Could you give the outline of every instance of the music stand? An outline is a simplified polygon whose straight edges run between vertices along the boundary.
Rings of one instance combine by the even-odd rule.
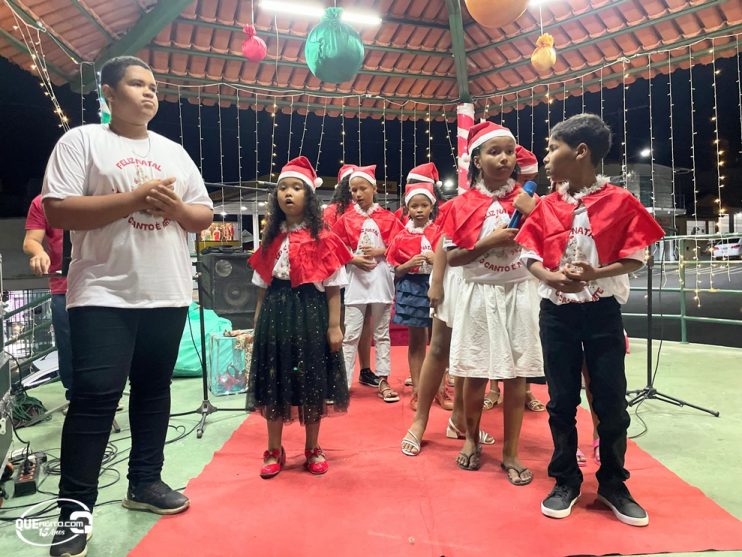
[[[687,406],[700,411],[719,417],[719,412],[702,407],[663,393],[657,390],[654,385],[654,377],[652,371],[652,346],[653,334],[652,330],[653,314],[653,300],[652,275],[654,263],[654,258],[650,250],[649,256],[646,264],[647,272],[647,349],[646,386],[640,389],[632,390],[627,391],[627,395],[636,395],[628,401],[629,407],[634,406],[646,400],[656,400],[680,407]]]

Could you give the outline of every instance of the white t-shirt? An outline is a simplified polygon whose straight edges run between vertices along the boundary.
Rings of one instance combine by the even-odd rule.
[[[290,280],[289,239],[288,234],[281,243],[272,273],[272,277],[282,280]],[[334,286],[343,287],[347,285],[348,281],[347,273],[344,266],[341,266],[333,275],[321,282],[312,283],[318,291],[324,292],[326,286]],[[261,288],[268,288],[268,285],[257,272],[253,272],[252,283]],[[291,232],[305,226],[301,225],[290,228]],[[286,228],[284,224],[282,228],[285,232]]]
[[[520,282],[532,278],[521,258],[521,250],[520,246],[505,248],[494,248],[470,263],[462,266],[464,280],[475,283],[484,284],[504,284]],[[503,208],[498,199],[494,198],[492,203],[488,209],[485,218],[479,237],[480,240],[502,225],[510,222],[510,216]],[[447,249],[458,247],[452,242],[446,239],[443,246]]]
[[[123,308],[187,307],[192,301],[192,268],[186,231],[176,222],[138,212],[99,228],[91,230],[71,231],[72,255],[68,278],[67,307],[100,306]],[[154,132],[149,132],[149,139],[134,140],[122,137],[112,132],[107,125],[91,124],[72,129],[59,140],[48,162],[42,192],[42,198],[64,199],[68,197],[103,195],[133,191],[142,183],[154,178],[175,177],[174,189],[185,203],[213,207],[198,168],[180,145]]]
[[[620,304],[624,304],[628,299],[630,292],[630,285],[628,275],[624,274],[617,276],[590,281],[582,291],[577,293],[565,293],[557,291],[540,281],[539,292],[540,297],[547,299],[558,305],[570,303],[582,303],[596,301],[600,298],[614,296]],[[596,268],[600,267],[596,246],[592,236],[591,228],[586,207],[581,204],[575,209],[572,227],[567,245],[560,261],[559,269],[575,262],[585,262]],[[543,261],[538,255],[528,250],[523,250],[522,258],[525,263],[528,259]],[[639,250],[626,258],[644,261],[644,250]]]
[[[377,303],[392,304],[394,297],[394,274],[384,255],[375,257],[376,267],[370,271],[365,271],[352,264],[347,265],[348,275],[348,285],[345,291],[345,305]],[[373,219],[367,218],[363,224],[356,251],[354,255],[363,255],[362,246],[370,246],[376,248],[385,248],[378,225]],[[361,210],[356,205],[356,210]]]

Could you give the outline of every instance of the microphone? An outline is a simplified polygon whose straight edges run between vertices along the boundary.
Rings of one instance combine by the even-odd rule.
[[[519,226],[522,216],[521,211],[515,210],[508,225],[508,228],[516,228]],[[537,188],[537,184],[533,181],[528,181],[524,184],[523,189],[532,198]]]

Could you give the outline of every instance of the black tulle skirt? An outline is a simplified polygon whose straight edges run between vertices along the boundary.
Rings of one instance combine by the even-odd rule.
[[[346,411],[349,403],[349,393],[342,352],[331,353],[327,339],[328,309],[325,293],[319,291],[310,283],[293,289],[288,281],[278,280],[274,278],[266,293],[255,329],[252,357],[245,408],[251,412],[257,411],[268,420],[290,422],[298,419],[302,424],[315,423],[325,416]]]

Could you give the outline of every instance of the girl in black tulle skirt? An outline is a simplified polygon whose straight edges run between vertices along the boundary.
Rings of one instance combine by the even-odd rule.
[[[268,444],[260,474],[265,479],[279,474],[285,461],[285,451],[281,443],[283,424],[297,419],[306,427],[305,466],[312,474],[324,474],[329,466],[317,440],[322,416],[348,410],[349,394],[341,349],[342,335],[340,327],[340,287],[347,283],[344,265],[352,256],[337,236],[324,227],[314,189],[320,182],[306,157],[299,157],[287,163],[280,174],[276,191],[270,195],[268,223],[259,248],[249,260],[254,270],[253,283],[259,287],[253,348],[246,403],[247,410],[259,412],[267,420]]]

